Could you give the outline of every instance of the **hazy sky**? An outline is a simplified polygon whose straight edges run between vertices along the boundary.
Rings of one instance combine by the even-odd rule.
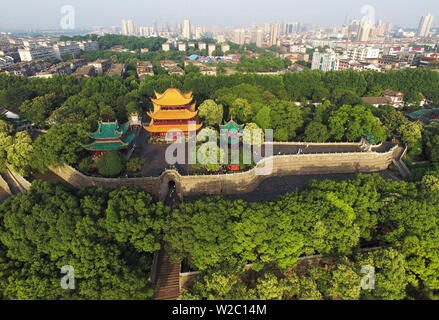
[[[152,25],[153,20],[161,23],[167,20],[171,25],[176,20],[181,21],[186,17],[190,18],[192,23],[210,26],[216,25],[221,26],[228,25],[235,26],[276,21],[296,21],[306,23],[318,23],[324,26],[344,23],[347,14],[351,19],[362,18],[361,8],[365,5],[370,5],[374,7],[376,20],[390,21],[397,25],[409,27],[417,27],[420,17],[430,11],[435,17],[434,25],[439,25],[439,0],[370,0],[366,1],[358,0],[242,0],[86,0],[1,0],[0,13],[0,30],[24,28],[59,28],[62,15],[60,11],[63,5],[72,5],[76,12],[76,28],[87,28],[98,25],[105,26],[121,25],[121,18],[132,19],[140,25]]]

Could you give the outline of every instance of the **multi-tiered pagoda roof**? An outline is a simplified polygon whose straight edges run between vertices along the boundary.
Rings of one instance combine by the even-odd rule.
[[[195,110],[196,106],[196,101],[193,102],[192,92],[184,93],[175,88],[169,88],[162,94],[155,92],[156,99],[151,99],[154,107],[153,112],[149,112],[147,113],[151,120],[149,126],[145,126],[145,129],[152,134],[153,138],[165,138],[168,131],[175,137],[177,137],[177,131],[183,132],[186,137],[190,131],[196,131],[200,129],[202,125],[198,123],[198,111]],[[188,122],[194,122],[195,126],[191,128]]]
[[[244,127],[244,125],[240,125],[231,119],[229,122],[223,125],[220,125],[220,139],[225,141],[229,144],[235,144],[239,143],[242,139],[242,134]]]
[[[128,148],[132,143],[136,135],[136,131],[130,131],[130,123],[128,122],[120,126],[117,121],[114,122],[99,122],[97,131],[93,133],[89,133],[88,136],[94,140],[93,142],[87,145],[82,145],[85,149],[90,151],[94,154],[98,154],[99,155],[107,151],[114,150],[124,150]]]

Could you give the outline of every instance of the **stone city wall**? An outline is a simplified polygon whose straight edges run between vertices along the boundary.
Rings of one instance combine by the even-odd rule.
[[[1,188],[7,193],[10,195],[12,195],[10,188],[8,184],[0,174],[0,188]]]
[[[9,174],[12,178],[22,193],[24,193],[30,189],[31,185],[31,183],[22,176],[16,172],[11,169],[12,168],[8,166],[8,170]]]
[[[165,170],[160,177],[124,178],[103,178],[86,176],[68,165],[49,169],[75,187],[80,188],[93,186],[107,188],[115,188],[123,186],[138,186],[156,195],[163,197],[167,195],[169,182],[175,182],[177,193],[182,196],[191,195],[207,195],[226,194],[247,193],[253,191],[264,179],[275,176],[344,173],[366,173],[384,171],[392,163],[394,150],[398,147],[394,146],[390,151],[384,153],[370,152],[337,153],[317,154],[284,155],[276,156],[264,159],[251,170],[244,172],[228,174],[182,176],[175,170]],[[264,173],[264,166],[270,164],[272,161],[272,169]]]
[[[347,153],[317,154],[289,155],[276,156],[263,160],[254,168],[248,171],[240,173],[221,175],[185,176],[181,176],[177,179],[181,186],[181,192],[183,195],[210,194],[224,194],[247,193],[252,191],[266,178],[277,176],[297,175],[320,174],[343,173],[365,173],[385,171],[392,162],[393,156],[393,149],[385,153],[369,152]],[[258,173],[258,170],[263,171],[265,164],[270,162],[272,159],[272,169],[270,174],[266,175]]]
[[[76,188],[92,187],[113,188],[118,188],[124,186],[139,186],[151,193],[157,195],[160,193],[160,178],[158,177],[125,178],[106,178],[86,176],[71,166],[65,164],[58,167],[48,167],[51,171]]]

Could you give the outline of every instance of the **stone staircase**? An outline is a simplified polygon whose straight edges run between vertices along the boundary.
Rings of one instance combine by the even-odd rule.
[[[171,263],[167,252],[163,250],[159,253],[158,271],[156,289],[154,300],[176,300],[180,293],[180,275],[181,263]]]
[[[10,170],[7,170],[1,174],[4,180],[5,180],[9,187],[11,192],[14,195],[23,192],[21,186],[19,186],[15,180],[11,175],[9,171]]]
[[[398,146],[395,150],[393,156],[394,156],[392,161],[394,164],[398,169],[401,175],[404,179],[410,176],[411,174],[410,170],[409,170],[405,164],[402,159],[405,154],[406,150],[407,149],[400,146]]]

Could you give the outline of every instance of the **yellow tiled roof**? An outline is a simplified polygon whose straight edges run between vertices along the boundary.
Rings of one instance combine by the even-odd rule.
[[[186,109],[182,109],[184,110],[158,110],[157,112],[151,113],[147,113],[149,117],[153,119],[160,120],[165,120],[180,119],[185,120],[195,118],[198,112],[192,112]]]
[[[171,106],[186,105],[192,102],[192,92],[186,93],[182,93],[179,89],[173,88],[169,88],[162,94],[155,92],[156,96],[156,99],[151,99],[154,104],[160,105]]]
[[[189,131],[189,126],[188,124],[174,125],[155,125],[153,124],[149,126],[145,126],[144,129],[148,131],[148,132],[155,133],[165,132],[179,130],[185,132]],[[198,124],[195,126],[197,131],[198,130],[202,127],[202,124]]]
[[[153,103],[154,109],[153,113],[157,113],[161,111],[161,106],[157,104]],[[195,112],[196,106],[196,102],[194,102],[186,109],[193,112]]]

